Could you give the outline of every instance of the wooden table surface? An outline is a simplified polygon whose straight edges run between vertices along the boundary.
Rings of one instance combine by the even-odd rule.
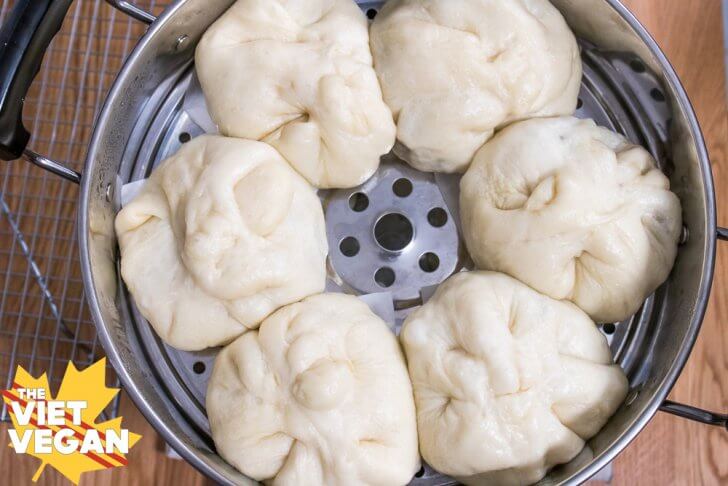
[[[720,0],[625,0],[627,5],[655,38],[676,69],[694,105],[707,142],[714,173],[718,210],[718,224],[728,227],[728,124]],[[658,413],[641,434],[615,461],[613,485],[665,485],[676,484],[707,485],[728,484],[728,432]],[[728,411],[728,289],[728,243],[719,245],[714,284],[707,314],[699,338],[688,363],[670,396],[674,400],[718,411]],[[177,486],[208,484],[207,480],[184,462],[165,457],[161,440],[146,422],[127,397],[122,398],[121,413],[131,431],[143,434],[144,438],[129,454],[129,467],[84,475],[81,482],[86,485],[122,485],[173,484]],[[37,464],[34,458],[17,456],[9,447],[0,447],[0,472],[4,478],[12,478],[14,484],[28,484]],[[47,468],[38,483],[45,485],[67,484],[59,474]],[[1,425],[0,437],[6,438],[7,425]]]

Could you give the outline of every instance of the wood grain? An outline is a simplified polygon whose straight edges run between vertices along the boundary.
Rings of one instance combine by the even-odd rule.
[[[721,13],[721,2],[717,0],[685,1],[626,0],[626,4],[654,37],[675,68],[694,106],[707,143],[714,175],[719,225],[728,226],[728,119],[726,112],[726,94]],[[728,484],[728,433],[717,428],[702,425],[659,413],[640,435],[615,461],[614,484],[667,485],[675,484],[708,485]],[[728,333],[725,326],[728,321],[728,245],[719,244],[713,287],[708,310],[698,339],[687,364],[670,396],[674,400],[717,411],[728,412]]]
[[[726,95],[720,0],[624,0],[626,4],[654,36],[676,69],[694,105],[708,145],[715,180],[719,225],[728,226],[728,118],[726,111]],[[728,484],[728,432],[659,413],[639,436],[615,461],[613,485],[711,485]],[[703,327],[689,361],[670,397],[675,400],[718,411],[728,411],[728,337],[724,324],[728,321],[728,250],[728,242],[719,248],[713,290]],[[82,480],[83,485],[202,485],[208,482],[185,462],[165,457],[161,440],[128,399],[123,398],[121,410],[126,424],[145,438],[129,454],[129,467],[86,475]],[[18,484],[29,483],[37,464],[36,459],[16,456],[10,448],[0,446],[0,473]],[[67,484],[59,474],[47,469],[38,484],[46,485]],[[5,438],[6,425],[1,425],[0,437]]]

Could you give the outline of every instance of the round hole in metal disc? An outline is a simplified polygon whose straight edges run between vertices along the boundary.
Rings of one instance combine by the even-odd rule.
[[[578,98],[576,107],[577,109],[581,109],[583,106],[583,102],[581,98]]]
[[[440,263],[439,258],[436,254],[431,252],[427,252],[422,255],[419,260],[419,265],[421,269],[425,272],[429,273],[434,272],[438,268]]]
[[[650,92],[651,97],[656,101],[660,102],[664,102],[665,98],[664,94],[661,90],[657,88],[653,88]]]
[[[340,243],[339,248],[342,254],[348,257],[352,257],[359,253],[360,245],[357,239],[353,237],[345,237]]]
[[[629,65],[633,71],[638,73],[642,73],[646,71],[646,68],[642,61],[637,59],[633,59],[635,60],[630,61]]]
[[[396,277],[394,272],[391,268],[387,267],[382,267],[377,270],[374,277],[376,283],[382,287],[386,288],[391,286],[395,281]]]
[[[374,229],[375,240],[383,248],[390,251],[399,251],[405,248],[412,240],[414,233],[414,229],[409,219],[403,215],[398,213],[389,213],[381,217],[376,223]]]
[[[179,134],[179,140],[181,143],[185,143],[191,140],[191,135],[187,132],[183,132]]]
[[[425,472],[425,471],[424,467],[421,467],[417,473],[416,472],[415,477],[419,478],[424,476]]]
[[[443,208],[437,207],[432,209],[428,213],[427,218],[429,223],[434,227],[440,227],[444,226],[447,222],[448,218],[447,212]]]
[[[366,194],[358,192],[351,195],[349,199],[349,206],[353,211],[358,212],[362,212],[368,208],[369,204],[369,200]]]
[[[373,8],[371,8],[366,11],[366,15],[368,18],[368,19],[372,20],[376,17],[377,13],[377,10]]]
[[[193,364],[193,369],[194,373],[199,374],[205,373],[206,367],[205,363],[198,361]]]
[[[399,197],[405,197],[409,196],[412,192],[413,187],[411,181],[405,178],[400,178],[395,181],[392,187],[394,193]]]
[[[603,326],[603,332],[609,335],[613,334],[616,330],[616,328],[615,324],[611,323],[605,323]]]

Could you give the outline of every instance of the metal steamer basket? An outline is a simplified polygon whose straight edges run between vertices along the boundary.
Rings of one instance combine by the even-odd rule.
[[[118,275],[118,259],[113,224],[125,183],[147,177],[155,165],[203,130],[186,109],[194,90],[194,49],[204,31],[232,4],[234,0],[179,0],[156,18],[126,1],[109,1],[113,6],[149,26],[116,79],[97,122],[82,175],[25,148],[29,135],[21,123],[22,101],[50,41],[59,28],[71,0],[19,1],[0,32],[0,157],[10,160],[21,157],[81,185],[78,213],[80,256],[86,291],[101,343],[125,388],[145,416],[180,455],[216,482],[230,484],[253,483],[216,454],[204,410],[206,384],[217,349],[194,353],[178,351],[163,344],[137,310]],[[574,460],[553,470],[541,483],[581,483],[605,466],[638,434],[658,409],[707,423],[726,426],[726,417],[664,400],[685,364],[702,322],[713,274],[716,239],[728,239],[728,230],[716,227],[713,183],[706,151],[694,112],[672,67],[644,28],[618,0],[552,0],[580,39],[584,72],[577,116],[589,117],[646,147],[655,157],[682,203],[685,227],[677,259],[669,278],[630,320],[600,326],[630,381],[630,392],[620,409]],[[330,250],[330,289],[360,294],[388,291],[397,322],[429,296],[433,287],[455,271],[470,266],[458,233],[456,178],[435,176],[413,170],[388,154],[377,174],[359,188],[323,193]],[[411,480],[414,485],[441,485],[455,482],[425,467]],[[371,20],[382,2],[358,2]]]

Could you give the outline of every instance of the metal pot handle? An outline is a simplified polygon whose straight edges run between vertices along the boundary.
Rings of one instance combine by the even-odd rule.
[[[75,183],[80,183],[81,174],[76,171],[27,149],[30,134],[23,124],[22,115],[24,101],[32,82],[39,70],[46,51],[52,39],[59,31],[72,0],[17,0],[4,24],[0,28],[0,160],[14,160],[21,157],[40,167]],[[114,0],[106,0],[114,7],[133,18],[149,24],[156,18],[128,1]]]
[[[28,149],[24,149],[22,157],[29,162],[37,166],[54,174],[62,177],[69,181],[80,184],[81,178],[81,174],[78,172],[59,163],[47,158]]]
[[[721,414],[708,411],[687,405],[674,402],[670,400],[665,400],[660,408],[661,411],[682,417],[687,419],[705,424],[719,426],[728,430],[728,414]]]
[[[723,414],[709,411],[669,400],[665,400],[659,410],[688,419],[705,424],[719,426],[728,430],[728,414]],[[716,236],[718,240],[728,241],[728,228],[718,227]]]
[[[156,19],[156,17],[140,8],[130,2],[122,0],[106,0],[110,5],[129,16],[139,21],[149,24],[153,23]]]

